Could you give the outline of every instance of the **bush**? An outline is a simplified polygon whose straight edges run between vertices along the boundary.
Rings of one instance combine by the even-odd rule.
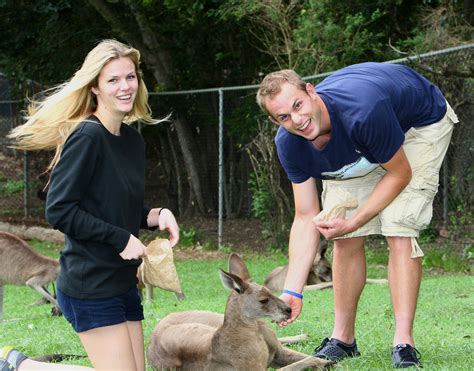
[[[24,182],[21,180],[8,180],[0,189],[0,194],[3,195],[9,196],[23,191],[24,187]]]

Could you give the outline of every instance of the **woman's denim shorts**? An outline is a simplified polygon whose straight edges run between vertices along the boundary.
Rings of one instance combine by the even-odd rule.
[[[77,333],[82,332],[96,328],[119,324],[128,321],[140,321],[144,319],[143,310],[137,287],[132,287],[129,291],[121,295],[109,298],[88,300],[78,299],[69,296],[57,289],[57,301],[64,316],[71,324]]]

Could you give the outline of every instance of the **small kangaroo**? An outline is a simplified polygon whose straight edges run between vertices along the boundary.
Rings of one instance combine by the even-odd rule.
[[[332,280],[332,271],[330,263],[325,256],[327,248],[327,240],[321,240],[318,249],[318,251],[313,262],[311,269],[308,274],[306,285],[311,285],[323,282],[328,282]],[[264,286],[268,288],[272,292],[280,292],[283,288],[288,271],[288,265],[275,268],[272,272],[270,272],[265,281]]]
[[[205,311],[192,311],[172,313],[161,320],[153,331],[147,351],[147,358],[150,366],[155,369],[204,370],[222,370],[261,371],[271,367],[275,368],[282,367],[282,370],[298,370],[308,368],[324,368],[330,361],[320,359],[283,347],[272,328],[260,319],[266,317],[276,322],[280,322],[290,317],[291,309],[288,304],[272,294],[268,289],[251,281],[246,265],[237,254],[232,253],[229,258],[229,272],[220,270],[221,281],[225,287],[231,290],[227,303],[224,315]]]
[[[0,232],[0,322],[3,317],[3,286],[7,284],[14,285],[26,285],[37,291],[57,308],[58,308],[56,300],[47,290],[45,286],[56,279],[59,273],[60,266],[58,261],[40,254],[33,250],[25,241],[14,235],[6,232]]]

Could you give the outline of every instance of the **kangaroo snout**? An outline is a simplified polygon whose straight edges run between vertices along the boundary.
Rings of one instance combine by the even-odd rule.
[[[290,318],[292,313],[292,309],[291,308],[288,304],[277,297],[275,297],[278,302],[277,303],[276,310],[273,311],[270,316],[273,321],[278,323],[286,320]]]
[[[283,320],[286,320],[290,318],[292,313],[292,309],[291,308],[287,303],[283,302],[284,305],[283,310],[284,317]]]

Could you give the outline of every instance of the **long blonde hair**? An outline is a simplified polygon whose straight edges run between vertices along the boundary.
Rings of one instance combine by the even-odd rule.
[[[29,150],[47,150],[56,149],[54,157],[46,171],[53,169],[60,157],[64,144],[69,136],[81,122],[96,110],[97,104],[95,96],[90,89],[97,86],[99,75],[102,69],[110,60],[122,57],[128,57],[134,63],[138,81],[138,89],[133,108],[124,118],[125,123],[130,124],[138,120],[148,124],[154,124],[164,120],[154,120],[151,116],[151,110],[148,104],[148,92],[143,80],[142,74],[139,68],[140,54],[138,50],[113,39],[108,39],[102,41],[88,53],[81,67],[69,81],[43,92],[46,98],[39,100],[31,100],[27,109],[27,119],[26,123],[15,128],[8,134],[8,138],[15,139],[14,148]]]

